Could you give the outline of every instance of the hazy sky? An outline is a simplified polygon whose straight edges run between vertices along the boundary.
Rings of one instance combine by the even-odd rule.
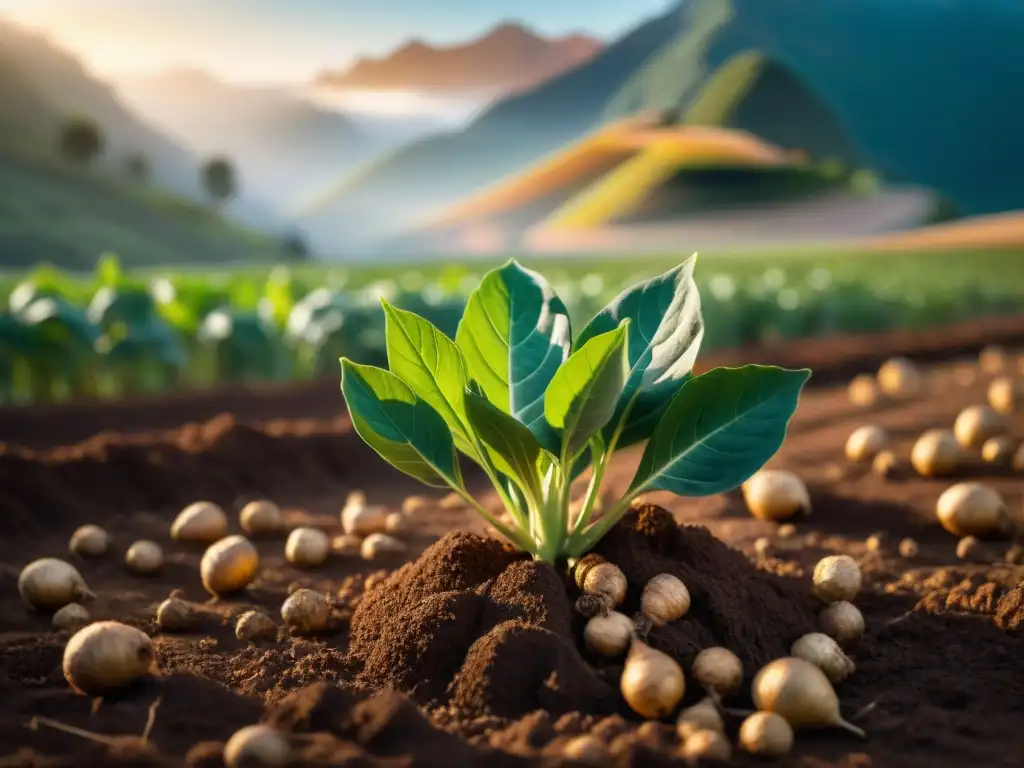
[[[103,76],[154,71],[177,65],[199,66],[230,81],[302,81],[321,68],[345,66],[357,55],[381,55],[413,36],[441,45],[465,40],[506,19],[521,20],[543,33],[554,34],[583,30],[611,39],[646,18],[662,11],[678,0],[0,0],[0,19],[7,18],[45,31],[52,39],[80,55],[92,70]]]

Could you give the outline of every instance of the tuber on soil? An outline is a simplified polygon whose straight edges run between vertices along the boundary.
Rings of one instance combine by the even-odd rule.
[[[282,619],[287,626],[299,633],[314,633],[324,630],[327,626],[330,618],[331,608],[326,596],[313,590],[305,588],[300,588],[290,595],[283,604],[281,610]]]
[[[949,532],[960,537],[971,535],[983,537],[1005,532],[1009,521],[1008,508],[999,493],[990,486],[976,482],[962,482],[947,488],[939,497],[936,508],[936,514],[941,525]]]
[[[685,739],[694,732],[698,730],[710,730],[724,733],[725,729],[723,719],[713,698],[707,697],[695,704],[682,710],[677,721],[677,732],[681,739]]]
[[[149,540],[140,540],[133,543],[126,552],[125,563],[129,570],[140,575],[153,575],[162,569],[164,561],[163,551],[159,544]]]
[[[408,546],[402,541],[392,536],[382,533],[372,533],[361,542],[360,553],[363,559],[373,561],[387,556],[404,552]]]
[[[854,462],[870,462],[882,451],[887,448],[889,441],[887,432],[880,427],[873,425],[866,425],[858,428],[850,435],[845,445],[845,455],[848,460]]]
[[[794,642],[791,648],[791,656],[800,658],[813,664],[822,670],[831,683],[836,684],[840,683],[855,671],[855,664],[843,651],[835,640],[827,634],[817,632],[804,635]]]
[[[966,408],[957,416],[953,428],[954,436],[962,448],[975,448],[980,446],[986,441],[991,438],[1005,433],[1009,427],[1006,417],[998,413],[987,405],[974,405]]]
[[[103,621],[94,623],[80,630],[70,638],[63,655],[63,671],[66,679],[77,692],[92,696],[101,695],[110,690],[125,686],[148,674],[155,667],[155,658],[150,638],[139,630],[115,621]]]
[[[641,600],[641,609],[643,614],[656,627],[661,627],[682,617],[689,610],[691,603],[690,593],[681,580],[670,574],[658,574],[650,579],[644,588]]]
[[[83,557],[99,557],[107,553],[110,547],[110,538],[108,533],[101,527],[91,524],[86,524],[75,530],[69,541],[69,551],[73,554]]]
[[[359,536],[345,534],[334,537],[331,541],[331,552],[336,555],[351,557],[360,556],[362,540]]]
[[[512,260],[486,274],[468,300],[454,340],[424,318],[383,301],[388,370],[341,358],[342,392],[356,433],[395,468],[427,485],[453,489],[439,506],[470,507],[515,547],[550,565],[583,557],[647,492],[668,491],[681,496],[705,496],[731,491],[750,478],[780,447],[810,371],[758,365],[713,369],[696,377],[690,375],[705,332],[693,256],[674,269],[622,292],[573,337],[568,311],[545,278]],[[606,472],[617,449],[645,443],[643,454],[629,487],[597,518]],[[507,517],[497,516],[469,492],[464,481],[464,463],[474,462],[491,482]],[[365,504],[350,503],[342,516],[346,534],[371,535],[384,529],[357,523],[356,516],[368,515]],[[582,498],[574,501],[573,484],[591,470]]]
[[[726,699],[740,689],[743,678],[743,670],[742,663],[736,654],[724,647],[709,647],[699,652],[693,662],[691,671],[694,678],[714,700]]]
[[[889,450],[883,450],[876,455],[872,462],[872,471],[881,477],[888,478],[895,476],[900,471],[900,464],[899,460],[893,452]]]
[[[323,564],[327,559],[330,549],[330,543],[326,534],[320,530],[308,527],[300,527],[292,531],[288,536],[285,547],[285,556],[288,561],[294,564],[304,566],[317,566]]]
[[[258,610],[249,610],[242,614],[237,620],[235,628],[235,637],[242,642],[249,642],[259,640],[271,640],[276,638],[278,627],[270,617]]]
[[[387,534],[398,535],[408,532],[410,525],[409,519],[405,515],[400,512],[391,512],[385,518],[384,525],[384,529]]]
[[[635,630],[632,620],[624,614],[610,610],[607,614],[595,616],[589,619],[584,629],[584,644],[591,652],[608,657],[613,657],[621,655],[629,649]]]
[[[55,612],[52,618],[52,624],[56,629],[65,630],[76,630],[81,627],[87,625],[91,620],[90,614],[86,608],[77,603],[69,603]]]
[[[785,718],[773,712],[763,711],[751,714],[741,724],[738,736],[738,743],[743,750],[755,755],[770,757],[778,757],[790,753],[794,740],[793,728]]]
[[[862,577],[860,568],[856,561],[848,555],[832,555],[821,559],[815,567],[812,577],[812,593],[824,602],[829,603],[840,601],[852,601],[859,594],[862,583]]]
[[[586,768],[608,768],[612,763],[610,754],[603,742],[594,736],[587,734],[575,737],[568,741],[563,748],[562,754],[566,759]]]
[[[823,633],[834,639],[842,647],[849,647],[855,644],[863,635],[865,628],[863,615],[857,607],[848,601],[838,601],[826,606],[818,616],[819,625]]]
[[[350,499],[341,512],[341,522],[343,530],[346,534],[364,537],[385,531],[387,512],[382,506],[368,506],[363,502],[354,502]]]
[[[259,536],[272,534],[280,530],[283,524],[281,512],[277,504],[272,501],[264,499],[251,501],[243,507],[239,515],[240,526],[245,533],[251,536]]]
[[[960,539],[957,544],[956,551],[956,555],[958,559],[969,562],[980,562],[986,559],[985,555],[987,554],[984,546],[980,540],[974,536],[967,536]]]
[[[749,510],[755,518],[768,521],[788,519],[799,515],[804,516],[811,514],[811,502],[807,488],[803,481],[793,473],[785,470],[760,470],[742,485],[742,495]]]
[[[685,692],[685,678],[682,668],[668,655],[654,649],[638,638],[634,636],[625,664],[620,682],[620,690],[626,702],[634,712],[648,719],[660,719],[671,714],[682,699]]]
[[[732,757],[732,747],[721,732],[712,730],[699,730],[691,733],[685,740],[680,751],[680,755],[689,766],[699,766],[704,765],[706,761],[722,763],[730,761]]]
[[[197,621],[196,613],[190,604],[180,598],[172,597],[163,601],[157,609],[156,618],[157,624],[161,631],[168,632],[175,632],[184,631],[194,627]]]
[[[223,755],[224,764],[228,768],[282,768],[288,764],[290,753],[290,747],[284,735],[270,726],[260,724],[247,726],[235,732],[225,744]]]
[[[901,556],[907,558],[914,558],[918,553],[918,546],[916,540],[909,538],[904,538],[899,542],[898,551]]]
[[[838,699],[827,677],[816,665],[802,659],[790,657],[772,661],[761,669],[755,676],[751,690],[754,703],[758,710],[773,712],[785,718],[794,730],[838,726],[864,738],[865,732],[842,718]]]
[[[911,464],[920,475],[926,477],[940,477],[952,475],[958,470],[963,461],[963,455],[960,445],[952,431],[943,429],[930,429],[923,433],[916,441],[911,452]]]
[[[916,365],[906,357],[893,357],[882,364],[877,373],[877,378],[879,386],[884,393],[892,397],[910,397],[919,393],[923,384],[922,376]]]
[[[619,605],[625,600],[628,584],[625,576],[617,566],[596,555],[588,555],[576,563],[573,569],[574,582],[584,594],[577,603],[577,609],[585,615],[590,616],[609,611]]]
[[[978,357],[978,365],[982,372],[989,375],[997,374],[1009,368],[1010,366],[1011,357],[1004,346],[994,345],[988,345],[981,350]]]
[[[1019,408],[1022,400],[1024,400],[1024,388],[1010,377],[1000,377],[995,379],[990,383],[987,394],[988,405],[998,413],[1005,415],[1011,414]]]
[[[982,446],[981,452],[981,456],[984,461],[991,464],[1004,465],[1011,465],[1017,446],[1017,441],[1012,437],[1005,435],[1000,435],[988,439]]]
[[[226,535],[228,528],[228,519],[226,514],[220,506],[210,501],[197,501],[184,508],[174,520],[171,527],[171,537],[178,541],[204,543],[214,542]]]
[[[855,376],[850,382],[847,389],[848,396],[851,403],[857,406],[865,408],[874,405],[877,401],[879,397],[879,389],[876,383],[875,377],[870,374],[862,373]]]
[[[41,558],[30,563],[20,572],[18,583],[19,594],[28,605],[43,610],[56,610],[70,603],[91,599],[96,596],[87,586],[79,571],[69,563],[56,558]]]
[[[207,591],[216,596],[227,594],[245,589],[253,579],[259,566],[259,556],[255,547],[245,536],[233,535],[220,540],[209,547],[203,555],[200,565],[200,571],[203,584]]]

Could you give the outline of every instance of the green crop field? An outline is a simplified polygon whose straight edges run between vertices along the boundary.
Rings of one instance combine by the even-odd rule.
[[[282,381],[337,375],[337,358],[343,354],[365,363],[385,364],[382,297],[425,316],[453,336],[466,299],[484,272],[504,259],[337,266],[265,267],[122,271],[116,258],[108,255],[92,274],[63,273],[45,266],[27,274],[0,274],[0,402],[18,403],[84,396],[112,397],[184,387],[200,388],[226,382]],[[704,348],[722,348],[761,341],[937,325],[989,314],[1024,311],[1024,251],[886,254],[823,251],[819,249],[783,254],[702,254],[696,272],[707,322]],[[524,264],[542,271],[568,306],[577,328],[626,286],[670,268],[690,254],[524,259]]]

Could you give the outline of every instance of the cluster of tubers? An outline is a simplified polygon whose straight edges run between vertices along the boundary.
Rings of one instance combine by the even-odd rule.
[[[791,751],[796,730],[838,726],[863,737],[863,731],[842,718],[834,687],[855,672],[855,664],[842,648],[852,646],[864,631],[863,617],[851,602],[861,590],[862,578],[856,562],[846,556],[825,557],[814,570],[812,593],[826,604],[820,615],[821,630],[796,639],[788,657],[769,662],[752,678],[751,695],[757,710],[744,719],[738,734],[738,746],[746,752],[761,756],[781,756]],[[592,553],[575,564],[573,576],[583,595],[576,607],[589,617],[583,632],[584,644],[589,652],[608,657],[626,656],[620,679],[621,696],[634,712],[650,720],[659,720],[675,712],[686,692],[686,673],[675,659],[647,643],[646,632],[684,617],[690,609],[692,598],[684,583],[672,574],[659,574],[648,581],[641,594],[639,614],[633,620],[615,609],[625,600],[629,584],[619,568]],[[726,737],[723,715],[723,702],[741,691],[745,673],[741,659],[726,647],[711,647],[702,649],[693,660],[688,675],[705,693],[703,700],[679,712],[676,729],[683,742],[680,755],[690,765],[705,760],[731,760],[733,746]],[[589,737],[580,737],[566,745],[566,754],[599,758],[603,746]]]

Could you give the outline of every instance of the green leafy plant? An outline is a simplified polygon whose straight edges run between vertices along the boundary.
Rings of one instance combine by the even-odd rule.
[[[684,496],[705,496],[733,489],[750,477],[779,449],[810,371],[756,365],[714,369],[698,376],[690,375],[704,332],[693,257],[668,272],[625,291],[597,314],[573,341],[567,309],[542,276],[512,261],[486,274],[468,302],[454,340],[417,315],[384,303],[389,371],[341,358],[343,394],[355,429],[365,442],[396,468],[427,485],[451,488],[515,545],[547,562],[580,557],[592,548],[642,493],[663,489]],[[601,517],[592,520],[603,480],[615,451],[647,441],[642,458],[629,488]],[[508,512],[508,524],[497,519],[466,489],[461,462],[466,459],[482,467]],[[571,484],[591,469],[582,506],[574,519],[570,512]]]

